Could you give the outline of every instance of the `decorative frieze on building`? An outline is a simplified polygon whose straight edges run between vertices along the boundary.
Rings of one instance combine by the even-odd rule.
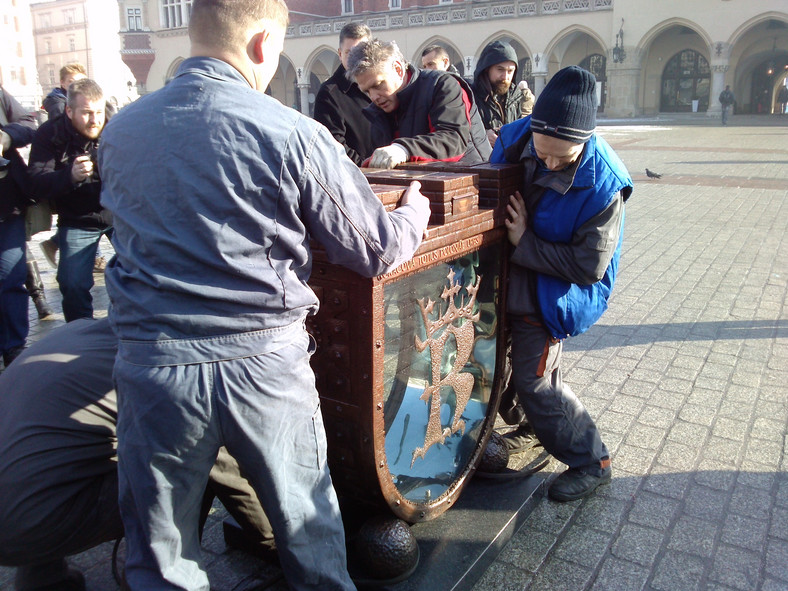
[[[491,13],[492,18],[511,17],[515,17],[515,8],[514,4],[506,4],[502,5],[493,5]]]
[[[434,12],[428,13],[427,20],[427,24],[432,25],[440,24],[444,24],[449,22],[449,11],[442,11],[440,12]]]
[[[590,3],[591,4],[590,0],[564,0],[564,10],[568,11],[587,10],[591,9]]]
[[[338,33],[349,19],[364,23],[374,31],[456,23],[508,18],[525,18],[539,15],[612,9],[613,0],[511,0],[502,2],[458,7],[448,6],[444,9],[434,10],[435,6],[414,7],[398,11],[394,14],[381,12],[363,13],[323,19],[291,26],[287,27],[287,37],[308,37]]]
[[[550,14],[559,13],[561,6],[561,0],[545,0],[542,4],[542,14]]]
[[[537,7],[536,2],[523,2],[518,5],[518,13],[520,17],[533,16],[537,14]]]

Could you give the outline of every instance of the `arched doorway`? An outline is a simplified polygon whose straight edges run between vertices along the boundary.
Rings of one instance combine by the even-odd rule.
[[[709,104],[710,82],[710,68],[707,59],[697,51],[690,49],[685,49],[672,57],[667,63],[663,71],[662,77],[660,109],[663,112],[677,112],[706,111]]]
[[[592,54],[583,59],[578,65],[582,68],[592,73],[595,77],[597,81],[598,95],[599,103],[598,112],[604,112],[606,96],[606,87],[607,83],[606,72],[606,57],[600,54]]]

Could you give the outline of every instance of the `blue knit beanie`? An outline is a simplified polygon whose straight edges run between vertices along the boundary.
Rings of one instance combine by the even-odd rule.
[[[534,106],[531,116],[531,131],[576,143],[584,143],[589,140],[594,131],[596,123],[596,113],[598,104],[596,92],[596,79],[590,72],[577,66],[569,66],[556,73],[540,94]]]

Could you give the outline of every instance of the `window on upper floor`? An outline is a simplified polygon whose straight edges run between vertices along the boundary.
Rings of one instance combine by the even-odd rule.
[[[353,0],[342,0],[342,14],[352,14],[354,11]]]
[[[52,53],[52,44],[51,39],[45,39],[44,43],[45,47],[45,53],[48,54]]]
[[[183,10],[184,8],[182,0],[162,0],[161,4],[162,10],[162,26],[165,28],[177,28],[185,26]]]
[[[76,51],[76,42],[74,37],[69,37],[68,42],[69,40],[69,51],[73,52]]]
[[[51,25],[51,21],[50,14],[48,13],[43,13],[39,15],[39,25],[41,29],[49,28]]]
[[[401,0],[389,0],[389,7],[392,9],[397,9],[401,8]]]
[[[439,4],[447,4],[452,3],[453,0],[439,0]]]
[[[142,30],[141,8],[129,8],[127,11],[128,31],[138,31]]]
[[[76,19],[75,9],[72,8],[68,9],[62,10],[63,20],[65,24],[74,24]]]
[[[55,71],[54,67],[50,67],[48,71],[49,81],[50,85],[55,85],[56,78],[55,77]]]

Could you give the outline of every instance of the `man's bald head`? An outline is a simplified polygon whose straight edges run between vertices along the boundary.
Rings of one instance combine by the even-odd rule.
[[[283,29],[287,27],[289,20],[288,8],[284,0],[194,0],[189,25],[189,35],[192,43],[224,52],[236,53],[244,51],[248,40],[246,34],[253,25],[263,20],[268,20],[280,25]]]

